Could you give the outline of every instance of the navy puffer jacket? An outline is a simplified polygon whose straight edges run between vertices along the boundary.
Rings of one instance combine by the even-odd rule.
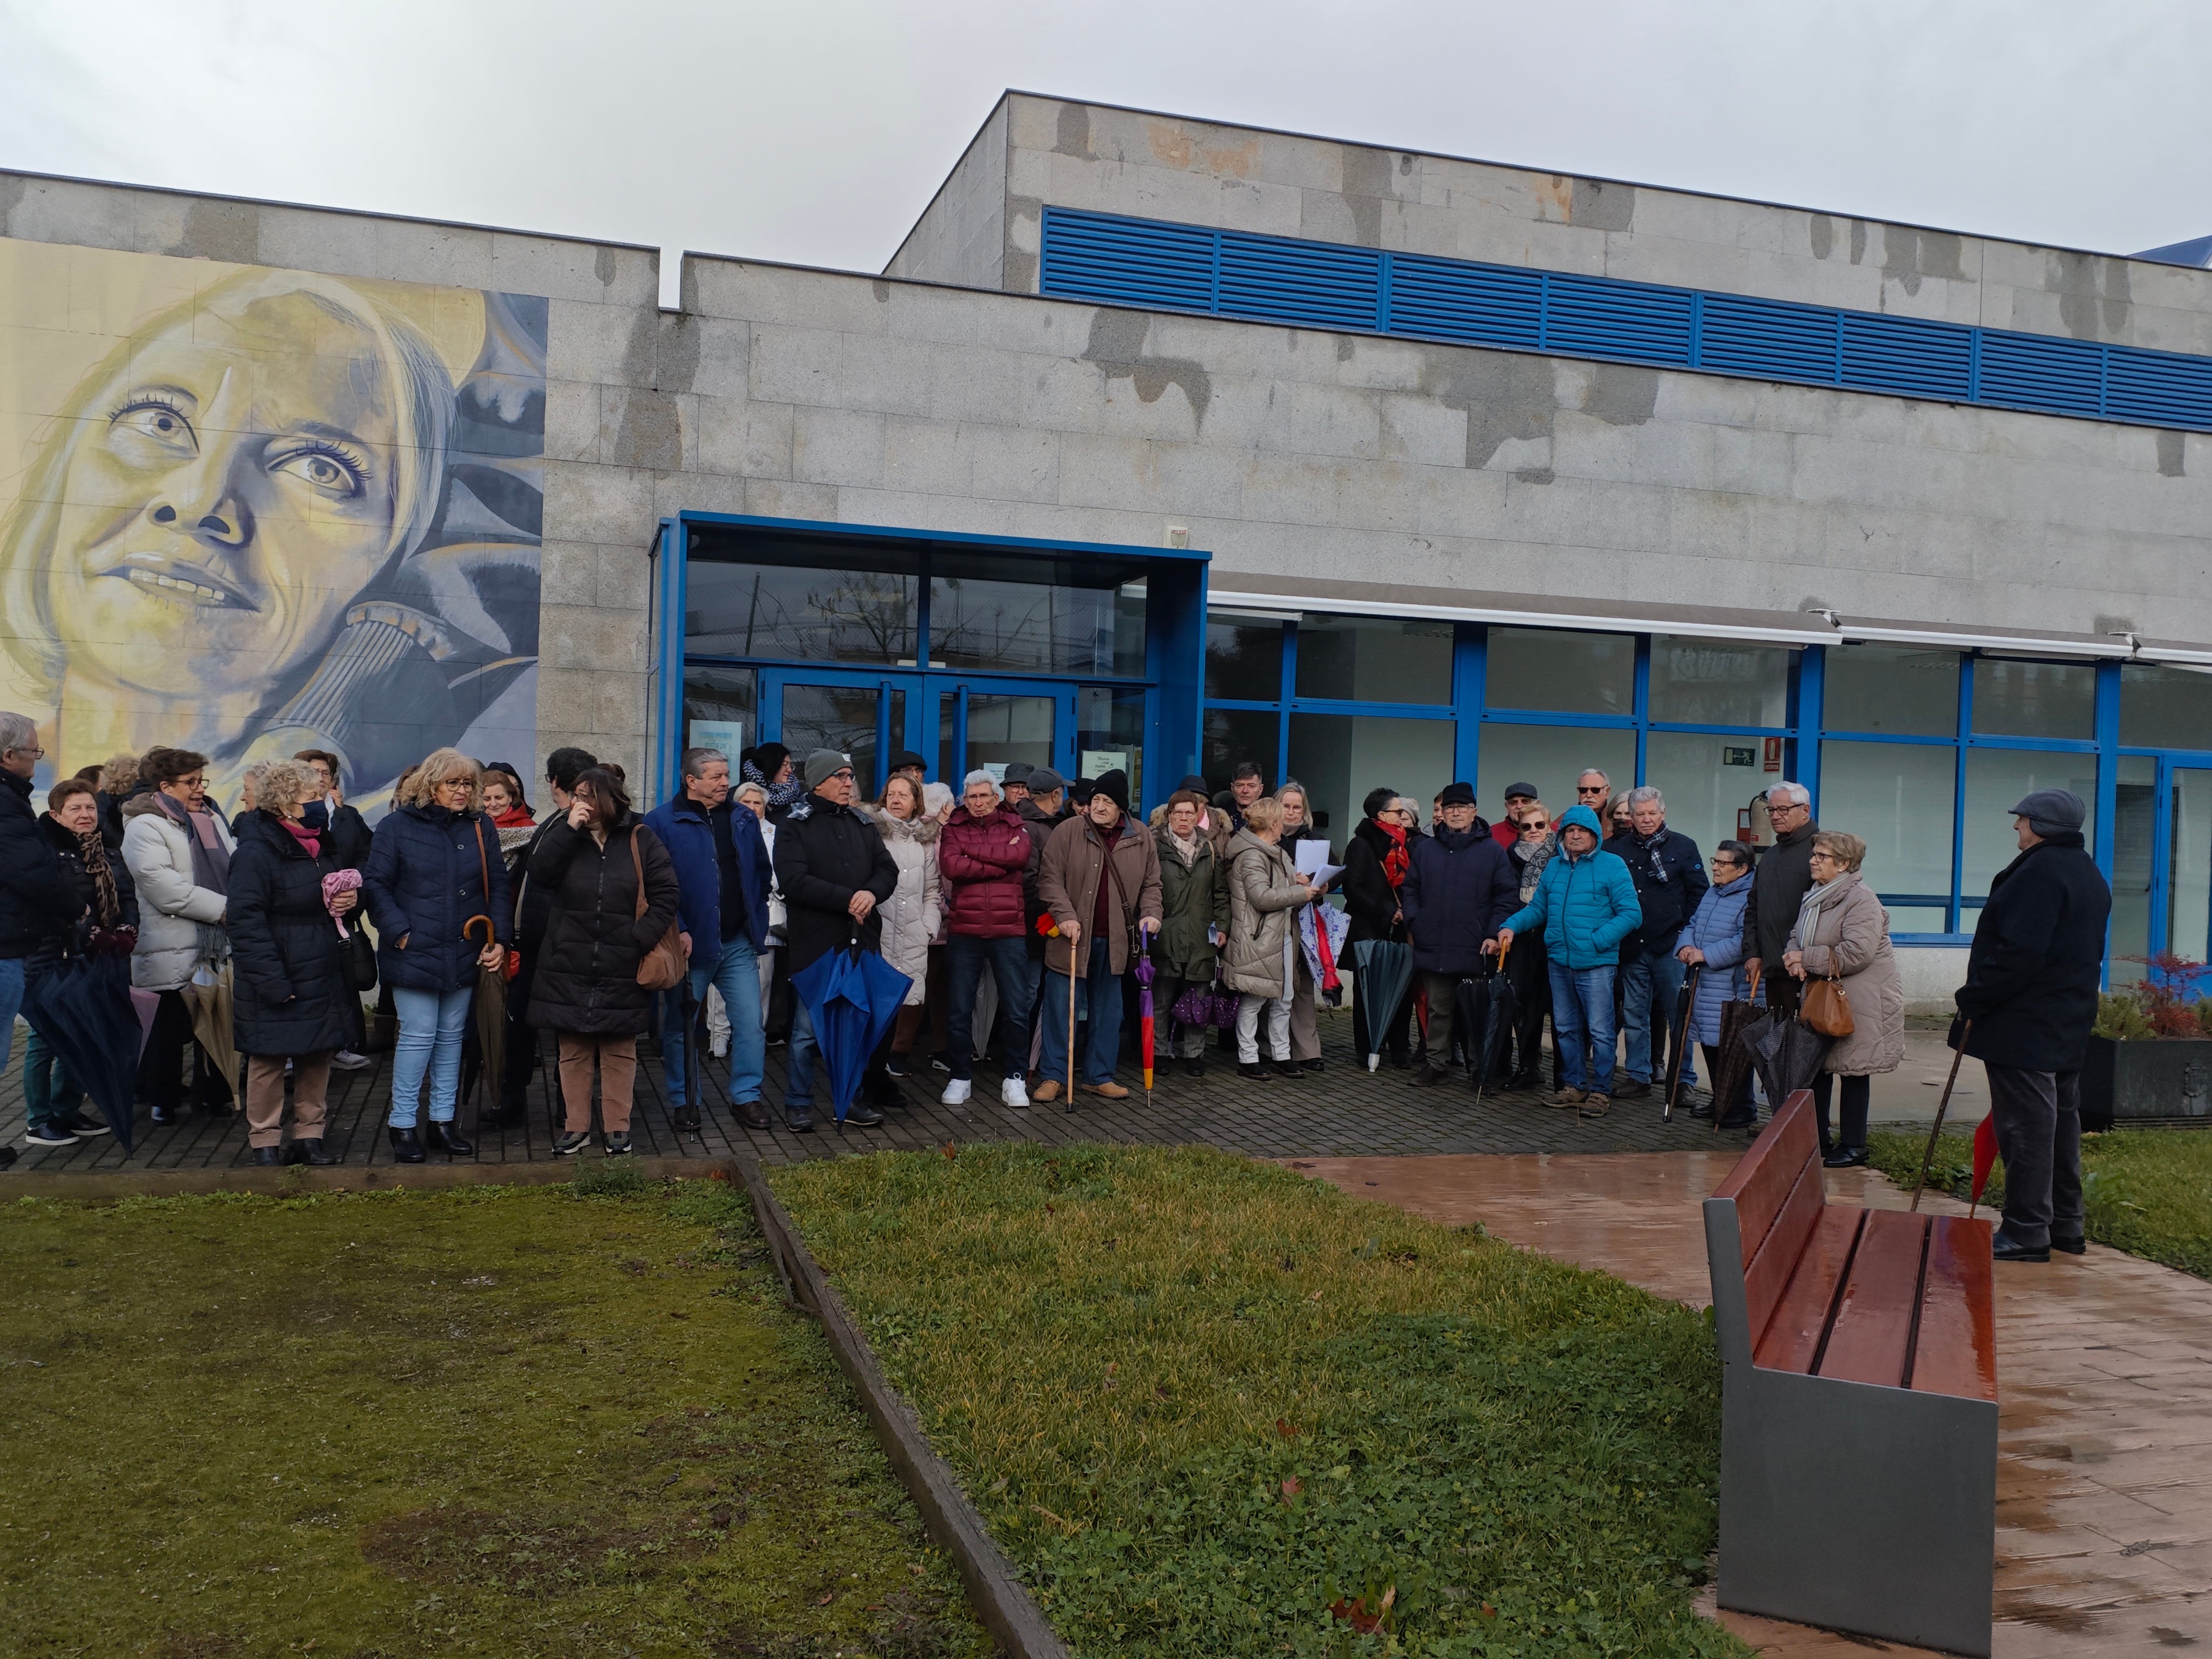
[[[1414,965],[1420,970],[1455,975],[1479,975],[1486,970],[1480,945],[1495,935],[1518,903],[1518,872],[1480,818],[1463,832],[1439,827],[1431,836],[1409,840],[1409,870],[1398,896],[1412,944]]]
[[[495,826],[476,811],[454,813],[441,806],[397,807],[376,826],[363,875],[363,892],[378,941],[378,972],[384,985],[441,994],[474,985],[484,924],[477,922],[465,938],[463,928],[472,918],[489,916],[495,941],[510,945],[514,940],[508,880]]]
[[[340,867],[326,847],[313,857],[298,840],[264,811],[252,834],[241,837],[228,876],[227,923],[234,967],[234,1028],[240,1052],[264,1056],[309,1054],[342,1048],[349,1041],[358,997],[346,988],[343,968],[345,945],[322,898],[322,879]],[[358,906],[346,922],[349,929],[359,923]]]

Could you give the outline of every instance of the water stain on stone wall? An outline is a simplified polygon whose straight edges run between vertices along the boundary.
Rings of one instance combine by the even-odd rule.
[[[1102,309],[1094,313],[1083,360],[1099,365],[1109,380],[1130,379],[1141,402],[1156,403],[1170,385],[1181,387],[1192,410],[1195,428],[1201,429],[1211,397],[1211,378],[1205,367],[1194,360],[1148,355],[1143,350],[1152,319],[1142,313]]]

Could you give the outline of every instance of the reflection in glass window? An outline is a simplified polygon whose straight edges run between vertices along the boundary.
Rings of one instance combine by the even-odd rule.
[[[858,799],[876,799],[884,781],[880,768],[882,735],[886,729],[896,738],[905,724],[905,692],[894,690],[884,698],[876,688],[788,684],[783,688],[779,740],[800,757],[825,748],[845,755],[853,767]]]
[[[2212,672],[2180,665],[2128,664],[2121,667],[2120,744],[2129,746],[2212,750]]]
[[[1017,762],[1050,768],[1054,757],[1054,699],[1048,696],[1036,696],[970,692],[968,698],[965,756],[953,753],[959,700],[953,693],[939,696],[939,761],[932,775],[961,791],[968,770],[995,767],[1001,776],[1006,765]]]
[[[1657,722],[1781,727],[1786,724],[1790,652],[1784,648],[1696,637],[1655,635],[1650,651],[1649,718]]]
[[[1532,782],[1554,818],[1576,804],[1575,781],[1583,769],[1592,766],[1607,773],[1614,793],[1630,788],[1635,781],[1635,732],[1628,730],[1484,722],[1480,728],[1477,785],[1478,809],[1492,823],[1503,817],[1504,787],[1514,782]],[[1429,800],[1449,777],[1441,776],[1419,791],[1425,822]]]
[[[918,579],[898,571],[726,562],[694,556],[686,574],[685,650],[695,654],[778,658],[817,662],[913,665],[915,656]]]
[[[1878,893],[1948,896],[1952,878],[1957,749],[1952,746],[1827,740],[1822,744],[1819,822],[1825,828],[1857,835],[1869,845],[1863,879]],[[1935,925],[1902,930],[1943,932],[1940,913]]]
[[[1933,907],[1889,905],[1885,907],[1891,934],[1925,933],[1938,934],[1948,933],[1948,909]]]
[[[1146,696],[1142,690],[1083,686],[1076,692],[1078,765],[1080,776],[1096,777],[1117,766],[1127,775],[1133,805],[1145,799],[1143,770]]]
[[[1144,583],[1136,581],[1119,589],[989,579],[958,574],[934,574],[931,580],[930,652],[932,665],[988,671],[1142,676],[1144,670]]]
[[[2133,984],[2144,975],[2142,958],[2149,953],[2159,762],[2153,757],[2121,756],[2118,759],[2112,881],[2112,903],[2110,938],[2110,977],[2115,988]]]
[[[1232,710],[1208,708],[1204,715],[1202,771],[1212,790],[1217,793],[1229,787],[1236,763],[1249,759],[1259,766],[1264,787],[1270,791],[1281,781],[1279,717],[1272,711]]]
[[[2090,664],[1977,659],[1974,666],[1972,728],[1976,735],[2089,740],[2094,737],[2095,666]]]
[[[2166,949],[2196,963],[2212,961],[2212,770],[2177,768],[2171,769],[2170,869],[2167,899]]]
[[[1633,714],[1635,639],[1630,635],[1495,627],[1488,629],[1485,702],[1489,708],[1628,715]]]
[[[1972,748],[1966,751],[1962,893],[1977,897],[1987,896],[1991,878],[2012,861],[2019,851],[2011,809],[2027,794],[2039,789],[2061,788],[2073,792],[2088,809],[2083,831],[2087,847],[2096,846],[2096,756],[2091,754]]]
[[[1823,724],[1830,731],[1955,738],[1960,656],[1955,652],[1875,644],[1832,646],[1826,649]]]
[[[1455,727],[1451,720],[1297,714],[1291,720],[1288,775],[1307,787],[1318,828],[1339,854],[1363,816],[1361,805],[1368,792],[1384,786],[1421,802],[1425,822],[1431,798],[1453,778]]]
[[[756,672],[750,669],[693,665],[686,667],[684,675],[684,747],[719,747],[729,757],[734,777],[740,751],[758,743]]]
[[[1748,808],[1753,797],[1780,777],[1762,771],[1764,742],[1758,735],[1711,735],[1653,732],[1647,737],[1645,781],[1662,791],[1669,828],[1695,840],[1702,854],[1709,854],[1718,840],[1738,837],[1739,811]]]
[[[1298,624],[1295,695],[1302,698],[1444,704],[1452,699],[1453,628],[1449,623],[1307,615]]]
[[[1207,620],[1205,694],[1207,698],[1241,701],[1277,701],[1281,696],[1284,623],[1279,619],[1247,618],[1213,611]]]

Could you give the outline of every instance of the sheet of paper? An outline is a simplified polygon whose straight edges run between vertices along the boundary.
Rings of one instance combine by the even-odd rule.
[[[1329,863],[1330,845],[1327,841],[1317,839],[1301,839],[1295,843],[1293,859],[1294,867],[1316,886],[1324,885],[1334,878],[1343,866]]]

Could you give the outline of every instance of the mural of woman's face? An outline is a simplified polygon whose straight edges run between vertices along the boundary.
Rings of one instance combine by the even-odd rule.
[[[146,693],[214,704],[264,695],[328,645],[347,605],[380,568],[392,545],[397,488],[399,394],[373,335],[303,295],[217,294],[204,309],[146,340],[89,407],[68,470],[49,588],[55,623],[73,674]]]

